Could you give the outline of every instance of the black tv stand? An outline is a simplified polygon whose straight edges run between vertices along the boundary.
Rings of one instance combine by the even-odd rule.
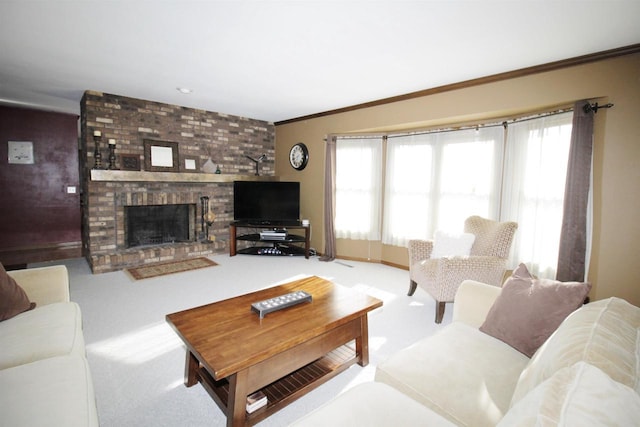
[[[304,226],[299,224],[295,225],[274,225],[258,224],[233,221],[230,225],[230,237],[229,242],[230,256],[234,256],[237,254],[260,255],[283,256],[299,256],[304,255],[308,260],[310,253],[310,225]],[[277,230],[283,229],[289,230],[304,230],[304,236],[288,233],[282,238],[274,239],[270,238],[264,239],[260,236],[260,231],[268,229]],[[254,245],[239,249],[237,247],[237,241],[253,242]],[[254,229],[253,232],[238,235],[238,228],[247,228]]]

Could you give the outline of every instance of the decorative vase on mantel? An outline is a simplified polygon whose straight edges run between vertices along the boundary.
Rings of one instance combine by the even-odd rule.
[[[203,165],[202,167],[202,171],[206,173],[210,173],[212,174],[216,173],[217,167],[212,161],[210,157]]]

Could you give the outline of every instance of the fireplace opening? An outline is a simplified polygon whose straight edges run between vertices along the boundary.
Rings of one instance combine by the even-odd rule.
[[[174,204],[170,205],[128,206],[124,209],[125,223],[125,240],[128,248],[132,247],[191,241],[195,239],[195,204]]]

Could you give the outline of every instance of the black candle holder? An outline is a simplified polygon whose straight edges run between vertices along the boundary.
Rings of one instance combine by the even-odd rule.
[[[111,170],[117,170],[116,163],[115,148],[115,144],[113,144],[109,143],[109,164],[108,169]]]
[[[100,148],[101,136],[97,135],[94,134],[93,138],[94,138],[95,149],[94,150],[94,169],[102,169],[102,157]]]
[[[207,196],[200,197],[201,207],[201,242],[209,242],[209,227],[207,221],[207,215],[209,211],[209,197]]]

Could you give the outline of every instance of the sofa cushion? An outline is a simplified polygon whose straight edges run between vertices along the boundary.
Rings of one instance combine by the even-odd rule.
[[[503,341],[529,357],[537,350],[558,327],[567,316],[582,305],[591,287],[590,283],[572,282],[563,282],[547,279],[536,279],[528,271],[525,264],[521,264],[505,282],[501,293],[494,303],[479,330]]]
[[[482,333],[478,329],[459,322],[454,322],[433,335],[418,342],[411,346],[396,353],[377,366],[375,380],[390,385],[438,413],[457,425],[478,426],[494,426],[503,417],[507,410],[520,373],[530,359],[501,341]]]
[[[0,370],[50,357],[70,354],[74,353],[84,355],[85,351],[82,330],[81,314],[79,306],[73,302],[56,303],[38,307],[34,310],[28,311],[0,323],[0,341],[2,345],[2,351],[0,351]]]
[[[555,332],[540,348],[531,359],[521,375],[513,395],[512,406],[537,386],[561,369],[582,361],[586,362],[599,368],[614,380],[632,388],[640,393],[640,309],[621,299],[613,297],[608,299],[590,303],[570,315]]]
[[[584,362],[579,362],[575,365],[558,370],[553,376],[536,387],[514,406],[499,423],[499,427],[552,425],[557,426],[628,426],[637,425],[640,419],[640,396],[632,389],[613,380],[599,369]]]
[[[17,284],[13,278],[9,276],[1,263],[0,264],[0,322],[11,318],[21,313],[35,308],[35,303],[32,303],[22,288]]]
[[[396,426],[454,427],[454,425],[439,415],[393,388],[385,384],[377,382],[369,382],[355,386],[292,424],[294,426],[324,427],[329,426],[335,427],[340,426],[350,427],[357,426]]]
[[[50,358],[0,371],[0,383],[3,391],[0,395],[0,410],[2,425],[13,426],[47,427],[51,426],[80,427],[89,427],[98,426],[98,420],[93,386],[86,358],[75,355]]]

